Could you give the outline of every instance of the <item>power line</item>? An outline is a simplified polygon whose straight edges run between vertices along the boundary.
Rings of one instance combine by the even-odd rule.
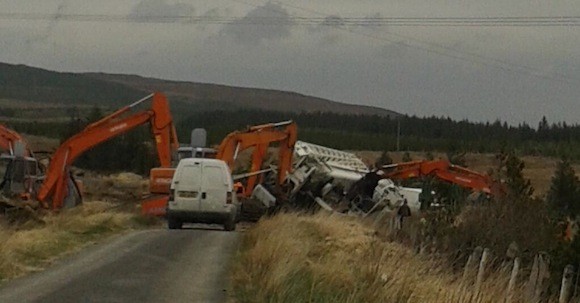
[[[288,16],[254,17],[202,16],[143,15],[70,14],[26,13],[0,13],[0,20],[33,21],[107,22],[142,23],[157,23],[219,25],[225,25],[229,24],[266,26],[285,25],[326,26],[376,40],[391,43],[398,43],[403,46],[462,61],[493,67],[512,72],[523,73],[542,78],[576,83],[578,80],[559,74],[546,75],[543,70],[523,65],[515,64],[502,60],[432,42],[422,40],[406,35],[390,32],[383,32],[387,35],[414,42],[400,44],[400,40],[352,30],[357,27],[414,26],[430,27],[435,26],[497,26],[558,27],[566,26],[571,27],[580,26],[580,16],[535,16],[487,17],[343,17],[328,15],[318,11],[276,1],[271,1],[282,6],[317,14],[321,17],[305,17],[292,14]],[[257,8],[261,6],[241,0],[230,0]]]
[[[428,41],[421,40],[410,36],[391,32],[383,32],[384,34],[406,40],[415,42],[415,45],[405,43],[401,44],[399,40],[392,38],[356,31],[346,26],[334,26],[335,29],[344,31],[376,40],[391,43],[398,43],[404,47],[415,49],[461,61],[492,67],[509,72],[520,73],[536,77],[550,80],[563,81],[569,83],[576,83],[580,80],[565,75],[554,73],[546,75],[545,71],[535,68],[523,65],[515,64],[495,58],[471,52],[461,50],[444,45]],[[315,10],[285,3],[278,1],[271,1],[283,7],[288,7],[321,16],[328,16],[328,14]],[[256,7],[261,7],[242,0],[231,0],[229,1],[237,2]],[[561,18],[578,18],[575,16],[561,16]],[[528,18],[553,18],[555,17],[537,17]],[[508,17],[487,17],[490,18],[510,18]],[[511,17],[514,18],[527,18],[525,17]]]
[[[525,17],[521,16],[511,17],[371,17],[340,17],[336,16],[312,17],[299,16],[261,17],[213,16],[184,16],[162,15],[137,15],[69,14],[25,13],[0,13],[0,20],[31,21],[61,21],[84,22],[122,22],[145,23],[168,23],[220,25],[234,23],[238,25],[298,25],[309,26],[313,25],[322,26],[367,26],[430,27],[437,26],[456,27],[475,26],[480,27],[484,26],[503,27],[573,27],[580,26],[580,16],[541,16]],[[295,7],[285,4],[280,5]]]

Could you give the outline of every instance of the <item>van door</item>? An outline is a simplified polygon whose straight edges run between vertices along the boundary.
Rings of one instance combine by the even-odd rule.
[[[208,212],[224,212],[227,198],[228,184],[227,177],[228,175],[227,171],[224,171],[224,167],[214,163],[205,163],[203,169],[202,186],[200,206],[201,211]]]
[[[176,210],[199,211],[200,209],[201,190],[202,180],[202,167],[201,162],[196,162],[184,165],[179,171],[174,183],[175,194]]]

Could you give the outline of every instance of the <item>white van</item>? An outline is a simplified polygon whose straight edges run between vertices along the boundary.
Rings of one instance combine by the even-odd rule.
[[[199,158],[189,158],[180,160],[173,177],[170,189],[170,197],[167,206],[167,217],[169,229],[180,229],[183,223],[216,223],[223,224],[225,230],[230,231],[235,230],[236,222],[239,215],[240,207],[234,191],[232,176],[226,163],[222,160]]]

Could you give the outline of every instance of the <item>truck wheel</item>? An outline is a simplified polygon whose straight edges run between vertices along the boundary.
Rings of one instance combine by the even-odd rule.
[[[169,217],[167,220],[168,224],[168,228],[171,229],[181,229],[182,227],[182,222],[179,221],[173,218]]]
[[[228,220],[224,223],[224,230],[227,231],[234,231],[236,227],[236,221],[234,216],[229,217],[231,218],[226,219]]]

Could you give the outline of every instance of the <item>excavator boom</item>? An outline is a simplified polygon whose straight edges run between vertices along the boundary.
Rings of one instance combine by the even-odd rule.
[[[150,122],[152,132],[156,143],[158,156],[162,167],[171,167],[172,153],[179,148],[172,119],[167,100],[163,94],[156,93],[148,97],[123,108],[112,114],[88,126],[84,130],[65,141],[54,153],[47,171],[45,179],[40,188],[37,198],[46,208],[52,199],[52,208],[57,209],[61,208],[65,199],[70,165],[81,155],[88,150],[110,139],[125,133],[145,123]],[[151,96],[153,99],[151,108],[147,110],[122,118],[120,117]]]
[[[220,144],[216,158],[225,161],[233,172],[235,161],[239,153],[247,148],[254,147],[252,158],[252,163],[249,174],[247,185],[245,191],[246,195],[251,195],[252,191],[256,184],[258,176],[252,173],[259,171],[262,165],[269,145],[275,142],[279,142],[279,149],[278,170],[277,183],[282,184],[286,178],[287,174],[292,170],[292,156],[295,144],[297,140],[297,128],[296,123],[289,121],[284,122],[267,124],[257,126],[249,127],[247,131],[237,132],[230,133]]]
[[[494,193],[497,186],[493,180],[488,176],[468,169],[463,167],[452,164],[444,160],[438,160],[434,161],[415,161],[383,166],[384,178],[393,179],[404,179],[417,178],[429,176],[433,176],[445,181],[456,184],[463,187],[469,188],[475,191],[480,191],[489,194]]]

